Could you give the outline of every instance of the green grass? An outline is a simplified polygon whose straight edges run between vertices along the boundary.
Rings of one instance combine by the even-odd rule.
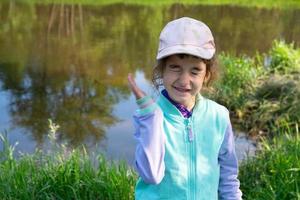
[[[78,149],[66,152],[66,146],[54,144],[51,153],[47,154],[39,151],[31,155],[24,155],[17,159],[13,157],[14,151],[14,146],[10,146],[6,136],[0,135],[4,148],[0,154],[0,199],[6,200],[11,199],[26,200],[37,199],[35,200],[60,199],[102,199],[121,200],[134,199],[134,188],[137,176],[133,170],[124,163],[113,163],[108,161],[100,154],[95,160],[89,156],[84,149]],[[300,198],[300,137],[299,133],[281,132],[281,136],[268,140],[264,139],[261,143],[257,156],[249,158],[241,163],[239,177],[243,194],[243,199],[248,200],[256,199],[267,200],[295,200]],[[50,135],[50,140],[55,139],[54,135]]]
[[[51,153],[45,153],[38,151],[31,155],[23,155],[18,159],[13,157],[14,151],[14,147],[10,145],[6,137],[0,134],[0,137],[4,147],[0,155],[0,199],[36,200],[59,199],[63,200],[68,199],[101,199],[114,200],[118,199],[123,200],[127,200],[134,199],[134,188],[137,177],[133,169],[128,166],[125,162],[121,162],[117,163],[106,160],[102,154],[94,158],[87,154],[84,148],[68,151],[64,145],[58,145],[54,142]],[[49,132],[50,140],[55,139],[54,132]]]
[[[295,48],[293,43],[289,44],[284,43],[286,42],[280,41],[274,41],[273,46],[271,49],[269,54],[270,58],[269,69],[270,67],[270,73],[277,73],[284,74],[296,72],[299,72],[300,64],[300,50]]]
[[[124,0],[126,1],[120,0],[19,0],[20,2],[35,3],[40,3],[44,4],[55,3],[76,4],[93,5],[103,5],[119,3],[126,4],[148,5],[153,6],[169,5],[177,3],[182,4],[193,4],[214,5],[224,5],[241,6],[250,7],[273,8],[300,8],[300,2],[296,0],[254,0],[250,1],[240,0],[187,0]]]
[[[222,71],[223,72],[221,81],[216,83],[217,93],[213,94],[216,99],[222,104],[226,104],[229,109],[235,112],[239,112],[239,110],[247,102],[252,91],[254,91],[257,80],[262,74],[262,68],[259,66],[257,66],[255,59],[245,56],[237,57],[229,55],[223,53],[219,55],[219,58]]]
[[[229,108],[232,114],[234,124],[238,124],[240,129],[247,131],[250,135],[255,136],[259,134],[266,135],[273,135],[276,131],[277,127],[281,127],[287,120],[294,129],[296,125],[300,120],[300,49],[291,44],[288,44],[282,41],[274,41],[272,47],[268,53],[263,55],[257,55],[254,57],[245,57],[247,56],[236,57],[231,55],[221,54],[219,57],[219,62],[223,72],[222,77],[215,85],[217,93],[207,94],[212,98]]]
[[[239,177],[241,184],[241,189],[244,195],[242,199],[249,200],[257,199],[262,200],[300,200],[300,137],[299,132],[292,133],[286,132],[283,134],[270,140],[263,140],[260,144],[261,148],[255,157],[249,158],[241,164],[240,168]]]

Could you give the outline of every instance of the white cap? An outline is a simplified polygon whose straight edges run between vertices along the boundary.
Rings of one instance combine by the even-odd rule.
[[[188,17],[184,17],[172,21],[167,24],[162,31],[160,35],[159,47],[157,55],[157,60],[161,59],[168,56],[175,54],[187,54],[199,57],[205,59],[211,59],[216,51],[215,46],[214,39],[210,30],[209,27],[202,22]]]

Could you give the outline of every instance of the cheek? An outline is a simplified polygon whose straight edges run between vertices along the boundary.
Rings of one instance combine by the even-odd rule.
[[[167,77],[163,74],[162,78],[162,82],[165,87],[166,87],[166,83],[168,82]]]
[[[203,87],[204,79],[204,77],[200,77],[202,78],[196,80],[193,82],[195,87],[195,88],[200,89]]]
[[[163,83],[164,83],[168,84],[172,82],[174,78],[174,75],[173,77],[171,73],[164,73],[162,77]]]
[[[164,76],[162,80],[163,82],[164,87],[166,88],[170,87],[171,83],[171,80],[166,76]]]

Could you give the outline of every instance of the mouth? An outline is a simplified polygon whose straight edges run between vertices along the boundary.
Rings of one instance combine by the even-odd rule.
[[[191,89],[178,87],[174,86],[173,87],[174,89],[181,93],[187,93],[191,91]]]

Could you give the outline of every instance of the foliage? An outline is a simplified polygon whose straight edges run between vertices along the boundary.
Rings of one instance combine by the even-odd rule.
[[[299,70],[300,66],[300,50],[296,49],[295,48],[293,43],[289,44],[287,44],[284,42],[275,40],[269,54],[270,56],[270,60],[269,69],[271,73],[275,73],[275,72],[284,74]]]
[[[268,133],[272,132],[276,132],[277,127],[281,127],[281,124],[287,121],[291,126],[295,128],[295,123],[300,122],[300,81],[299,77],[300,73],[300,49],[296,49],[293,44],[288,44],[282,41],[274,41],[272,48],[266,57],[268,61],[265,66],[266,73],[261,78],[253,96],[245,107],[245,110],[247,110],[248,114],[245,120],[248,124],[248,128],[251,123],[252,129],[264,129],[264,131]]]
[[[245,108],[247,113],[245,119],[245,126],[251,129],[251,131],[256,132],[260,130],[266,133],[276,133],[276,129],[279,127],[285,127],[281,125],[288,121],[291,127],[295,127],[295,123],[300,122],[300,83],[298,79],[298,75],[287,75],[270,75],[256,90],[254,95],[254,99],[249,101]]]
[[[276,133],[276,129],[286,122],[288,122],[290,127],[295,128],[295,124],[300,121],[300,81],[299,77],[300,73],[300,50],[295,48],[293,44],[288,44],[282,41],[274,41],[271,49],[267,55],[258,55],[254,58],[242,57],[237,57],[221,54],[219,58],[223,72],[222,80],[215,84],[218,92],[211,97],[225,105],[230,109],[237,124],[244,130],[248,131],[250,135],[257,136],[258,134],[269,135]]]
[[[299,132],[291,133],[293,132],[286,132],[279,137],[275,137],[271,140],[264,139],[261,143],[261,147],[255,157],[249,158],[242,163],[240,167],[239,177],[241,184],[241,189],[243,192],[243,199],[247,200],[258,199],[266,199],[283,200],[300,199],[300,137]]]
[[[58,145],[55,140],[56,138],[55,133],[58,127],[50,121],[51,129],[49,136],[53,146],[52,150],[48,154],[40,151],[38,151],[31,155],[22,155],[19,159],[13,158],[14,150],[14,146],[10,146],[7,137],[0,135],[4,148],[1,152],[0,157],[0,199],[39,199],[43,200],[48,199],[108,199],[112,200],[117,199],[134,199],[133,195],[134,187],[136,180],[136,175],[134,171],[123,162],[119,163],[107,161],[102,154],[94,158],[87,153],[84,148],[79,148],[72,150],[68,150],[65,145]]]
[[[236,111],[242,107],[245,104],[249,97],[249,95],[254,88],[258,78],[261,74],[261,67],[257,66],[254,59],[249,57],[244,56],[240,57],[236,57],[224,54],[221,54],[219,57],[221,67],[223,71],[222,79],[218,82],[216,86],[218,90],[214,97],[221,101],[221,103],[226,103],[230,110]]]

